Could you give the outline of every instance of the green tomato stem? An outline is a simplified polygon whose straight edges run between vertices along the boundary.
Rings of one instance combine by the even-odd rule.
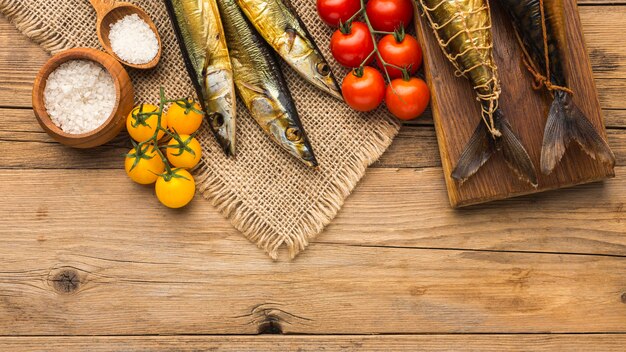
[[[374,45],[374,49],[370,55],[361,63],[360,68],[364,67],[374,54],[376,55],[378,60],[382,65],[382,69],[389,84],[392,80],[390,76],[388,71],[388,67],[390,67],[402,70],[403,68],[389,63],[384,60],[380,51],[378,45],[376,34],[393,34],[392,32],[376,31],[373,27],[371,23],[370,19],[365,10],[366,9],[365,0],[360,0],[361,6],[361,10],[356,14],[362,14],[371,36]],[[394,87],[390,84],[391,89],[394,94],[398,95]]]
[[[160,132],[162,132],[171,138],[181,142],[180,135],[175,131],[170,131],[167,127],[163,127],[161,123],[165,105],[179,102],[184,99],[167,99],[165,95],[164,88],[160,86],[159,95],[160,96],[158,110],[154,112],[138,112],[138,119],[146,119],[155,115],[157,116],[157,124],[153,135],[146,140],[135,145],[135,148],[141,153],[145,145],[152,144],[165,166],[165,173],[159,176],[163,177],[167,182],[176,176],[176,170],[173,169],[169,161],[161,150],[158,143],[159,139],[158,137]],[[188,143],[184,145],[184,150],[188,150],[194,154],[196,153],[187,146]],[[189,104],[194,104],[190,100]]]

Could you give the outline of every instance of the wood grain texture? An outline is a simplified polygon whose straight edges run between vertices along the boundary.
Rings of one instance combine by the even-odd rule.
[[[535,188],[528,183],[520,180],[507,166],[501,155],[495,155],[472,177],[462,185],[452,178],[451,174],[477,125],[481,123],[480,106],[475,101],[475,94],[468,79],[454,77],[454,68],[443,54],[425,19],[421,17],[417,24],[420,40],[424,48],[426,76],[433,96],[432,107],[446,182],[451,205],[455,207],[464,206],[570,186],[599,180],[614,176],[613,168],[590,158],[576,146],[571,146],[551,176],[539,175],[539,187]],[[544,94],[532,90],[532,78],[521,64],[521,52],[510,24],[501,8],[494,3],[492,9],[494,55],[499,71],[502,89],[499,105],[536,166],[540,165],[541,151],[546,117],[549,106]],[[604,133],[604,123],[582,31],[575,0],[565,0],[564,4],[568,39],[568,63],[566,73],[571,88],[577,93],[574,100],[596,128]]]
[[[526,246],[550,247],[532,241],[580,241],[579,249],[590,243],[598,250],[610,248],[623,251],[625,222],[619,210],[611,213],[610,194],[624,194],[624,182],[610,181],[606,187],[555,195],[549,201],[506,204],[506,210],[494,215],[495,206],[468,213],[440,213],[446,205],[439,169],[424,171],[375,169],[347,204],[344,213],[315,244],[293,262],[287,262],[285,254],[276,264],[247,242],[207,202],[197,198],[187,210],[174,213],[157,205],[151,189],[139,187],[127,181],[121,170],[0,170],[4,193],[0,213],[12,215],[0,218],[0,239],[8,245],[0,247],[0,335],[217,334],[254,334],[271,326],[285,333],[327,334],[412,333],[626,332],[626,276],[626,260],[621,256],[507,252],[496,252],[499,243],[508,250]],[[432,228],[439,221],[440,226],[431,229],[433,237],[424,240],[451,248],[450,240],[496,247],[486,250],[399,248],[388,245],[405,233],[420,236],[420,222]],[[391,204],[397,204],[398,195],[409,212],[392,216]],[[349,235],[356,239],[353,243],[331,243]],[[367,244],[367,238],[377,237],[383,246]],[[519,211],[532,204],[537,212]],[[559,213],[557,209],[564,206],[569,212]],[[411,220],[410,214],[420,214],[419,219]]]
[[[582,6],[580,10],[611,143],[618,157],[617,178],[605,182],[507,200],[457,211],[449,208],[431,119],[423,119],[404,129],[390,150],[365,177],[331,225],[296,262],[287,262],[285,253],[276,264],[247,242],[209,203],[197,198],[188,210],[171,212],[158,206],[152,190],[128,182],[119,162],[128,147],[126,135],[90,152],[72,150],[56,144],[37,126],[29,101],[32,79],[48,56],[0,17],[0,70],[0,114],[0,242],[0,351],[266,351],[357,351],[366,350],[381,351],[624,351],[626,286],[624,279],[626,252],[626,162],[626,98],[626,53],[618,30],[626,20],[626,6]],[[69,335],[210,334],[255,334],[259,332],[305,333],[308,336],[73,336]],[[626,4],[622,1],[580,0],[582,5]],[[348,334],[390,333],[394,335],[342,336]],[[339,336],[310,336],[323,333],[343,334]]]
[[[617,170],[623,173],[614,180],[560,191],[519,198],[459,211],[449,209],[440,168],[418,169],[372,169],[346,203],[341,213],[311,246],[321,243],[386,247],[437,248],[554,253],[571,253],[626,256],[626,217],[624,210],[626,184],[625,167]],[[115,196],[120,196],[124,209],[135,208],[135,202],[142,205],[141,211],[156,211],[160,216],[150,218],[155,228],[167,227],[172,218],[183,228],[182,233],[196,236],[196,232],[214,229],[223,235],[240,236],[218,212],[207,202],[197,198],[188,216],[185,211],[171,212],[158,207],[151,188],[135,185],[125,177],[122,169],[103,171],[63,170],[3,170],[0,176],[13,181],[5,184],[7,205],[1,209],[16,215],[5,219],[4,224],[8,230],[16,226],[27,229],[41,227],[39,212],[47,216],[52,213],[58,231],[62,231],[67,213],[72,214],[75,208],[66,206],[53,198],[69,193],[81,192],[96,197],[108,190],[107,182],[115,183],[114,193],[103,198],[103,203],[115,201]],[[133,214],[117,211],[114,215],[103,212],[97,212],[98,218],[109,227],[122,229],[128,224],[137,221]],[[81,200],[80,193],[72,197],[89,210],[89,204]],[[77,219],[69,225],[81,229],[83,220]],[[48,188],[58,189],[57,184],[64,185],[58,192],[49,192]],[[14,210],[13,202],[21,204],[19,211]],[[96,182],[89,178],[100,179],[102,174],[108,176]],[[13,186],[21,182],[25,184],[18,187]]]
[[[61,169],[76,169],[80,168],[99,169],[119,169],[122,161],[121,155],[127,152],[132,147],[128,135],[124,132],[107,145],[87,151],[73,150],[56,143],[34,122],[35,118],[32,111],[27,109],[0,109],[0,151],[0,168]],[[426,125],[412,125],[403,127],[392,145],[382,157],[371,167],[412,168],[437,167],[441,166],[434,127]],[[608,139],[616,155],[618,165],[626,165],[626,134],[620,129],[608,129]],[[616,119],[626,123],[626,119],[617,116]],[[23,157],[27,155],[40,157]]]
[[[331,352],[382,351],[386,352],[401,351],[440,352],[472,351],[479,352],[552,352],[557,351],[580,352],[622,352],[626,341],[626,336],[618,334],[592,335],[569,335],[545,334],[543,335],[446,335],[412,336],[403,335],[389,336],[262,336],[258,337],[236,336],[132,337],[62,337],[56,338],[38,337],[16,338],[0,338],[0,350],[7,351],[37,352],[41,351],[56,352],[88,351],[93,352],[168,352],[172,351],[183,352],[214,351],[219,352],[257,352],[261,351],[286,352],[316,352],[320,351]]]

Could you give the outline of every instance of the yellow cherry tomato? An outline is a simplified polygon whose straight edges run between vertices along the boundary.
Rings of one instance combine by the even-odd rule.
[[[125,161],[125,169],[128,176],[135,182],[144,185],[152,184],[156,182],[159,176],[158,175],[163,173],[165,169],[165,166],[160,156],[156,152],[153,145],[147,145],[142,147],[142,151],[138,152],[135,148],[131,149],[127,155]]]
[[[173,171],[173,175],[169,175],[160,176],[156,182],[155,188],[157,197],[160,202],[167,207],[174,209],[181,208],[189,204],[194,197],[195,193],[195,181],[190,173],[183,169],[178,169]]]
[[[133,109],[127,118],[126,125],[129,134],[136,142],[143,142],[154,136],[157,128],[158,115],[156,113],[149,116],[142,116],[141,113],[150,113],[158,111],[158,107],[150,104],[142,104]],[[164,130],[167,126],[167,115],[162,115],[160,125]],[[165,132],[160,130],[158,134],[158,139],[162,138]]]
[[[168,128],[177,133],[190,135],[197,131],[201,126],[203,119],[203,114],[201,113],[202,109],[200,105],[192,100],[183,100],[172,103],[167,113]]]
[[[202,153],[202,149],[197,139],[188,135],[179,135],[180,140],[173,138],[168,144],[167,153],[167,157],[171,164],[178,168],[190,169],[194,167],[199,163]],[[193,153],[189,151],[193,151]]]

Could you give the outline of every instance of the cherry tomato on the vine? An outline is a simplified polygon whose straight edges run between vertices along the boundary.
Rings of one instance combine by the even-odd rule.
[[[420,116],[427,109],[430,99],[430,92],[426,83],[421,79],[413,77],[407,80],[401,78],[393,80],[387,88],[385,98],[386,105],[389,111],[398,118],[402,120],[411,120]]]
[[[335,27],[339,26],[340,23],[345,23],[353,17],[361,8],[360,0],[317,0],[317,10],[321,19],[329,25]]]
[[[422,64],[422,51],[418,41],[412,36],[407,34],[399,33],[397,39],[395,35],[387,35],[381,39],[378,45],[379,50],[382,57],[387,63],[400,67],[406,68],[411,76],[416,73]],[[402,71],[396,68],[387,66],[387,70],[391,78],[393,79],[402,77]],[[382,64],[379,63],[379,66],[382,70]],[[396,40],[401,38],[401,41]]]
[[[200,161],[202,154],[202,149],[200,144],[197,139],[188,135],[179,135],[178,139],[174,138],[168,143],[167,156],[172,165],[179,168],[190,169],[195,167]]]
[[[342,28],[337,30],[332,36],[330,46],[331,51],[335,59],[342,65],[347,67],[354,68],[361,66],[374,49],[374,45],[371,34],[366,24],[359,22],[354,22],[351,24],[347,24]],[[374,58],[372,57],[368,63]]]
[[[156,182],[155,189],[158,200],[164,205],[170,208],[175,209],[184,207],[193,200],[195,193],[195,181],[192,175],[187,171],[183,169],[176,169],[170,174],[159,176]]]
[[[201,113],[202,109],[199,103],[187,99],[183,99],[172,103],[167,113],[167,123],[170,130],[180,134],[192,134],[200,128],[203,120],[204,115]]]
[[[132,139],[138,142],[143,142],[151,138],[155,133],[157,129],[159,107],[149,104],[141,104],[133,109],[127,118],[126,123],[127,130]],[[167,115],[162,114],[160,122],[160,128],[165,129],[167,125]],[[163,137],[165,133],[162,129],[157,134],[159,140]]]
[[[374,29],[380,31],[392,32],[402,25],[403,25],[406,29],[413,19],[414,11],[412,0],[371,0],[367,3],[366,12]]]
[[[165,165],[159,154],[158,154],[154,145],[150,144],[151,145],[144,145],[139,153],[139,146],[130,150],[125,159],[125,169],[128,176],[137,183],[145,185],[155,183],[159,177],[158,175],[163,173],[165,169]]]
[[[366,67],[356,69],[347,74],[342,84],[342,90],[345,101],[350,107],[357,111],[366,112],[376,109],[383,101],[385,94],[385,82],[381,73],[373,67],[365,66]]]

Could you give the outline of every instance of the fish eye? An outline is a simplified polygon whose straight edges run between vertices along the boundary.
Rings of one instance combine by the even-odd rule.
[[[302,136],[302,132],[297,128],[295,128],[291,127],[293,128],[288,128],[285,133],[286,137],[289,141],[294,142],[301,140]]]
[[[316,65],[316,69],[319,74],[323,76],[328,76],[330,73],[330,68],[327,63],[321,62]]]
[[[223,126],[224,122],[224,118],[222,114],[220,113],[215,112],[213,113],[212,113],[210,118],[211,126],[215,129],[217,129]]]

